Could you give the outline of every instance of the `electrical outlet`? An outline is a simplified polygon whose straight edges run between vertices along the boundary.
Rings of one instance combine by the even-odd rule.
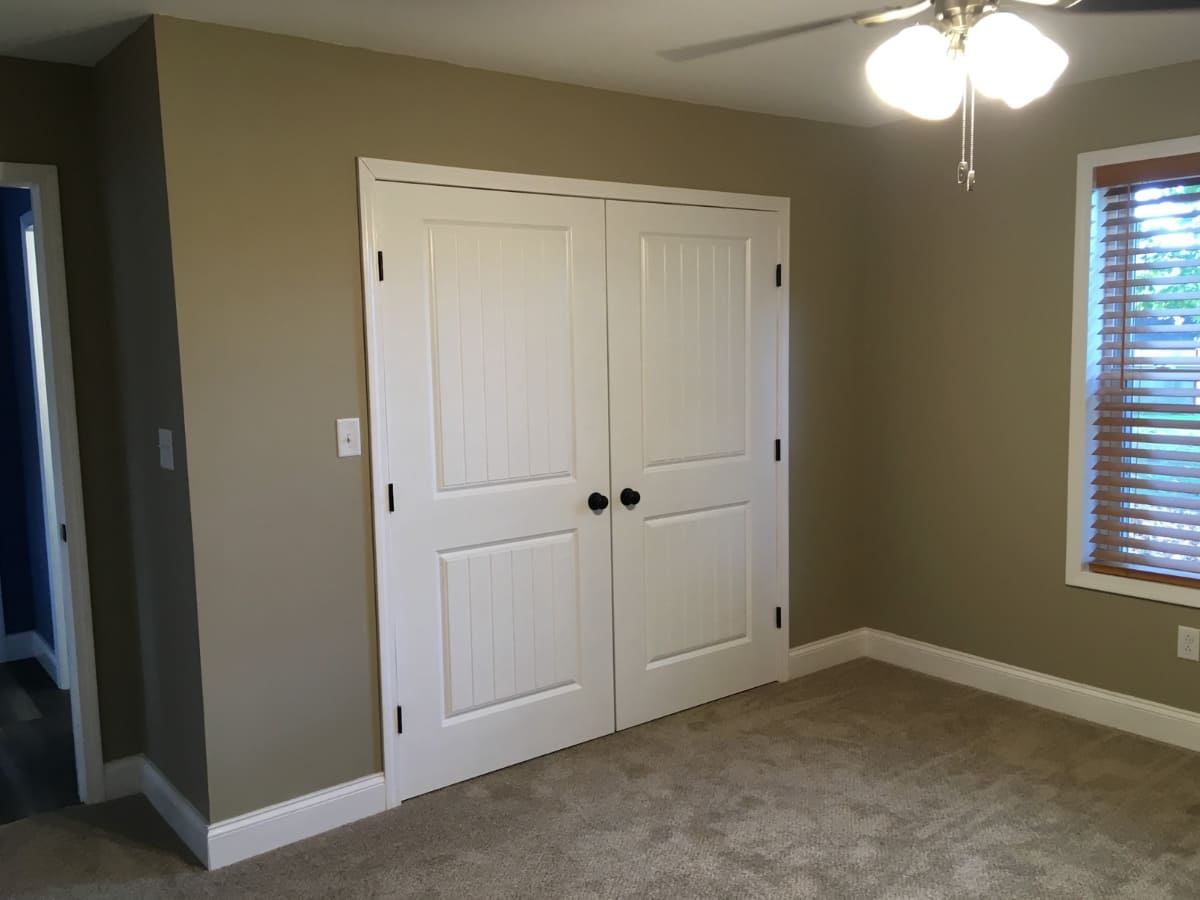
[[[1200,661],[1200,629],[1182,626],[1178,627],[1178,641],[1177,654],[1179,658],[1194,661]]]

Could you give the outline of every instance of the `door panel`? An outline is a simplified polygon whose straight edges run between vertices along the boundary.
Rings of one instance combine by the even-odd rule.
[[[685,654],[747,640],[750,615],[747,555],[749,536],[747,503],[730,506],[666,515],[644,521],[646,662],[650,668]]]
[[[614,493],[629,486],[642,494],[637,506],[613,510],[615,668],[617,725],[621,728],[774,680],[776,636],[774,610],[777,604],[775,499],[776,377],[779,300],[774,278],[779,249],[778,224],[775,213],[608,201],[607,206],[611,434]]]
[[[438,433],[440,487],[445,488],[490,484],[511,480],[570,474],[572,435],[570,287],[567,278],[569,230],[458,222],[431,224],[429,231],[435,330],[435,385]]]
[[[451,716],[577,681],[579,657],[579,591],[575,576],[577,544],[574,532],[546,537],[509,541],[469,550],[440,553],[443,617],[447,630],[443,677],[447,687],[446,714]]]
[[[589,492],[609,493],[603,201],[417,185],[383,185],[376,211],[377,241],[386,259],[386,280],[380,286],[388,478],[394,484],[395,512],[389,516],[387,572],[395,626],[398,702],[403,708],[403,734],[396,735],[402,798],[421,793],[613,731],[610,513],[595,514],[586,506]]]
[[[642,240],[643,273],[642,346],[645,361],[654,361],[648,378],[643,379],[645,464],[650,467],[697,460],[739,457],[745,454],[747,429],[746,262],[745,241],[647,233]]]

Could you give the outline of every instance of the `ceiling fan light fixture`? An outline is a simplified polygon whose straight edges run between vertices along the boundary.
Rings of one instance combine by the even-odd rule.
[[[952,47],[945,34],[930,25],[916,25],[904,29],[880,45],[866,61],[866,75],[869,84],[881,100],[914,116],[929,120],[942,120],[951,117],[958,109],[963,99],[966,74],[966,65],[961,53]]]
[[[1068,66],[1068,55],[1062,48],[1027,21],[1011,13],[993,13],[982,18],[970,28],[965,39],[965,54],[967,70],[976,89],[985,96],[1001,100],[1014,109],[1020,108],[1048,93]]]

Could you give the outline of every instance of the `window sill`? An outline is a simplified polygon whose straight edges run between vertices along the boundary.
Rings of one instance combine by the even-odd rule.
[[[1068,566],[1066,577],[1066,585],[1192,608],[1200,608],[1200,587],[1192,588],[1134,578],[1122,577],[1094,572],[1080,566]]]

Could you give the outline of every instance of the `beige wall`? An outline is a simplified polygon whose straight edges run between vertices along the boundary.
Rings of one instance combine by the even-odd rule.
[[[51,164],[57,166],[60,185],[70,323],[88,546],[88,557],[104,754],[106,760],[138,752],[142,745],[141,683],[137,650],[137,619],[133,599],[123,447],[117,399],[117,370],[113,344],[113,315],[101,192],[97,180],[95,136],[93,132],[91,72],[85,68],[0,58],[0,103],[6,124],[0,131],[0,161]]]
[[[146,755],[202,813],[209,808],[185,440],[170,240],[153,30],[148,22],[99,65],[95,74],[102,179],[105,191],[116,324],[116,352],[120,365],[120,392],[135,579],[134,589],[140,622]],[[175,434],[175,469],[169,472],[158,465],[157,429],[170,428]]]
[[[958,126],[902,123],[873,132],[877,200],[874,207],[870,283],[863,296],[870,377],[863,401],[874,413],[862,434],[875,468],[863,538],[875,551],[864,582],[870,624],[927,641],[1184,708],[1200,711],[1200,671],[1174,657],[1177,624],[1200,625],[1199,611],[1064,586],[1069,373],[1076,157],[1080,152],[1200,133],[1200,105],[1180,100],[1196,95],[1200,64],[1189,64],[1065,88],[1017,114],[982,103],[978,153],[979,191],[966,197],[953,184],[959,141]]]
[[[857,489],[854,388],[857,366],[842,350],[856,342],[854,307],[860,259],[858,133],[850,129],[616,94],[173,19],[155,19],[189,460],[211,809],[214,819],[233,815],[381,769],[367,460],[335,458],[334,417],[366,414],[355,158],[365,156],[565,176],[785,195],[792,197],[793,369],[793,642],[803,642],[863,624],[857,596],[849,589],[857,566],[853,517],[845,500]]]
[[[95,72],[107,219],[96,187],[86,70],[0,60],[0,92],[39,124],[0,135],[0,158],[60,165],[107,759],[145,749],[195,804],[217,820],[380,769],[367,462],[335,458],[331,420],[366,413],[354,158],[367,156],[556,175],[787,195],[792,198],[792,644],[867,625],[1198,711],[1200,682],[1173,654],[1175,625],[1200,625],[1200,612],[1063,586],[1067,409],[1075,156],[1081,151],[1200,132],[1200,111],[1172,102],[1200,81],[1200,63],[1062,89],[1019,114],[982,105],[978,193],[964,197],[952,183],[958,126],[908,122],[865,131],[616,94],[190,22],[156,18]],[[178,470],[157,469],[154,429],[176,429]]]

